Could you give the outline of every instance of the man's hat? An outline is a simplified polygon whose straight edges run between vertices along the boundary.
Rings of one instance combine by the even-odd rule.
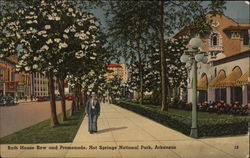
[[[91,96],[96,96],[95,92],[93,92],[92,91]]]

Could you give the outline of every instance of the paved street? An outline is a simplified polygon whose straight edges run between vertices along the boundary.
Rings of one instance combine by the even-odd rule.
[[[248,136],[223,137],[219,138],[193,139],[171,129],[165,127],[153,121],[125,109],[109,104],[102,104],[101,109],[101,113],[98,124],[99,126],[99,133],[90,135],[87,131],[87,118],[84,119],[76,136],[73,143],[55,144],[26,144],[22,146],[34,147],[34,150],[7,150],[8,146],[15,146],[15,144],[11,145],[1,145],[1,155],[5,157],[71,157],[80,157],[93,158],[100,157],[131,158],[168,158],[166,157],[175,158],[223,158],[246,158],[248,153]],[[163,148],[172,147],[172,149],[155,149],[156,145]],[[39,146],[47,147],[42,150],[35,149]],[[57,149],[47,149],[55,146]],[[16,147],[20,147],[19,143]],[[234,148],[238,145],[238,149]],[[124,149],[117,149],[121,147]]]
[[[0,106],[0,137],[2,137],[10,134],[30,126],[40,122],[49,118],[50,118],[50,108],[49,101],[45,101],[47,102],[33,102],[19,103],[18,105],[12,106]],[[61,105],[60,101],[57,101],[57,113],[61,113]],[[71,102],[67,101],[66,105],[68,110],[70,108]]]

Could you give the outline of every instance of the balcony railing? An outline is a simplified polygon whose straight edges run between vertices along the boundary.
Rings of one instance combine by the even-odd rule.
[[[218,45],[214,46],[209,46],[209,51],[223,51],[223,47],[221,45]]]

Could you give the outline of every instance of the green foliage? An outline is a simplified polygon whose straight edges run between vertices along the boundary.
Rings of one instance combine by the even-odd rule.
[[[109,61],[111,54],[109,53],[105,34],[101,32],[99,23],[94,15],[79,9],[80,5],[86,4],[91,5],[91,3],[82,1],[78,3],[75,1],[40,1],[36,0],[32,1],[25,0],[22,4],[24,6],[16,6],[12,9],[6,3],[6,8],[10,8],[13,12],[8,12],[0,21],[1,38],[0,43],[0,57],[12,55],[17,55],[19,63],[16,66],[16,71],[35,72],[39,72],[47,75],[52,74],[58,78],[64,80],[67,76],[70,83],[75,84],[82,84],[86,78],[90,81],[84,84],[89,85],[91,80],[96,80],[96,83],[103,79],[103,75],[105,71],[105,64]],[[85,6],[85,10],[91,6]]]
[[[210,32],[211,30],[210,24],[207,19],[207,13],[217,14],[215,13],[222,14],[223,12],[225,2],[221,1],[204,2],[204,1],[163,1],[164,9],[164,22],[163,27],[160,21],[162,14],[160,1],[144,1],[140,0],[138,1],[111,1],[107,2],[108,5],[107,10],[107,14],[109,30],[113,46],[117,50],[116,54],[119,59],[122,56],[127,59],[132,72],[129,82],[131,89],[137,91],[153,91],[154,89],[161,90],[157,87],[161,87],[160,82],[161,69],[160,65],[160,28],[164,27],[164,44],[163,49],[166,59],[167,78],[166,78],[168,85],[165,85],[162,89],[166,86],[171,87],[176,87],[180,85],[180,82],[186,82],[187,74],[184,64],[180,62],[180,57],[183,53],[188,42],[189,38],[170,39],[174,34],[176,30],[188,26],[192,26],[194,34],[204,35]],[[143,77],[139,76],[142,70]],[[143,81],[143,87],[139,84]]]
[[[169,107],[173,108],[184,109],[185,109],[186,103],[181,100],[180,100],[178,95],[177,95],[173,97],[173,101],[169,104]]]
[[[111,97],[113,103],[115,100],[115,98],[121,98],[122,92],[122,79],[117,76],[113,76],[115,77],[111,79],[107,79],[106,83],[105,84],[105,88],[107,91],[109,96]]]
[[[198,121],[199,135],[201,137],[217,136],[232,135],[247,134],[248,130],[248,122],[249,120],[246,116],[245,118],[241,118],[223,119],[216,119],[218,120],[212,119],[202,120]]]
[[[118,102],[117,105],[130,110],[137,113],[149,118],[166,126],[176,130],[187,135],[191,134],[190,133],[191,123],[191,119],[190,115],[183,116],[182,113],[177,114],[165,111],[162,111],[158,108],[136,104],[135,103],[123,102]],[[248,130],[248,118],[246,117],[241,117],[223,118],[217,119],[219,118],[206,117],[208,118],[200,119],[198,121],[198,125],[199,137],[221,136],[227,135],[231,135],[246,134]]]

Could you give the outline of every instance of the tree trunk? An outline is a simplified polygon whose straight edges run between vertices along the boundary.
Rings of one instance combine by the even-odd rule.
[[[51,126],[54,127],[58,126],[59,124],[57,117],[56,107],[55,96],[55,91],[54,82],[53,75],[51,74],[49,74],[48,79],[48,86],[50,98],[51,115]]]
[[[80,109],[80,86],[78,85],[76,89],[77,103],[77,111],[81,110]]]
[[[139,67],[139,71],[140,85],[140,105],[144,104],[143,103],[143,73],[142,64],[141,55],[139,51],[140,51],[140,44],[141,43],[137,42],[138,49],[138,53]]]
[[[160,49],[161,65],[161,82],[162,98],[162,102],[161,109],[162,111],[166,111],[168,110],[167,103],[167,99],[166,82],[167,75],[166,72],[166,60],[164,52],[164,0],[161,0],[161,18],[160,35]]]
[[[85,108],[87,100],[87,87],[84,88],[83,97],[83,108]]]
[[[59,92],[61,97],[61,101],[62,115],[62,120],[65,121],[67,120],[66,111],[66,101],[65,97],[64,84],[64,80],[62,80],[58,79],[58,84]]]
[[[71,109],[71,116],[73,116],[75,112],[75,99],[72,100]]]
[[[77,90],[76,85],[73,89],[73,98],[71,106],[71,116],[74,115],[77,110],[77,97],[76,88]]]
[[[79,95],[80,103],[80,108],[83,108],[83,94],[80,88],[79,94],[80,96]]]

